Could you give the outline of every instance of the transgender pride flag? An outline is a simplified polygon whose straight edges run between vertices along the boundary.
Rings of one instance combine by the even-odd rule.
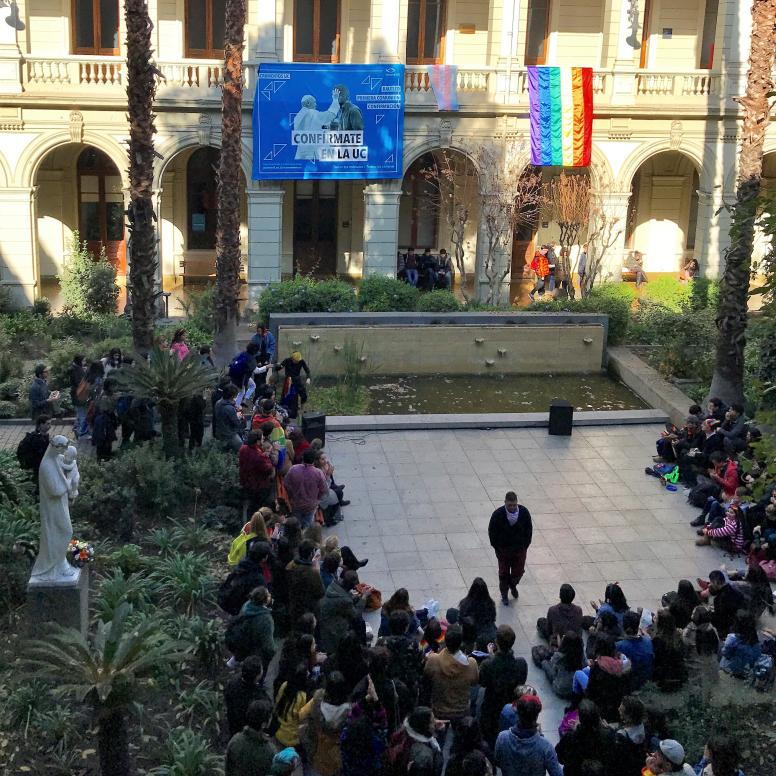
[[[537,166],[583,167],[591,164],[593,106],[592,93],[592,67],[558,67],[528,66],[528,77],[530,112],[530,129],[531,163]]]

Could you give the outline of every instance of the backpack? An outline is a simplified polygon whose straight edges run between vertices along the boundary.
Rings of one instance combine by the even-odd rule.
[[[240,610],[247,599],[251,589],[259,585],[253,577],[241,570],[237,570],[230,573],[219,588],[218,595],[218,604],[221,609],[230,614],[235,616],[239,614]]]
[[[688,502],[694,506],[700,508],[704,508],[709,497],[713,497],[717,498],[720,494],[720,490],[719,486],[712,482],[706,481],[702,481],[695,485],[691,490],[687,497]]]
[[[225,631],[224,642],[226,647],[234,655],[236,659],[241,660],[251,652],[251,627],[250,620],[256,616],[255,614],[239,614],[229,622]]]
[[[774,657],[769,654],[761,654],[755,663],[752,670],[751,685],[757,692],[766,692],[773,686],[775,677],[774,666]]]
[[[28,432],[18,446],[16,453],[19,464],[23,469],[35,470],[38,462],[37,447],[35,443],[35,432]]]
[[[249,369],[248,363],[250,355],[245,351],[236,356],[230,363],[228,367],[228,373],[230,378],[235,385],[239,386],[243,385],[245,379],[248,375]]]
[[[79,383],[75,391],[75,398],[80,403],[85,403],[88,399],[91,392],[92,386],[84,377]]]
[[[385,776],[405,776],[408,772],[409,767],[410,751],[414,742],[405,730],[401,729],[394,733],[386,750],[385,755]]]

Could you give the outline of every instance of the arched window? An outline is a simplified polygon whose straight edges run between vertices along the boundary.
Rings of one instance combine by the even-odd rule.
[[[117,0],[71,0],[71,25],[72,53],[79,54],[119,55],[119,8]]]
[[[186,170],[187,192],[187,249],[215,249],[216,243],[217,210],[216,187],[216,176],[220,154],[219,150],[211,147],[202,147],[193,152],[188,161]]]

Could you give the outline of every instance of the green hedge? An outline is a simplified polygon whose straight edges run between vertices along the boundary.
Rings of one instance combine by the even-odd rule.
[[[462,305],[458,299],[452,292],[445,290],[436,290],[421,296],[416,305],[416,310],[420,312],[457,312],[462,310]]]
[[[335,280],[317,281],[304,277],[298,276],[292,280],[269,285],[262,293],[258,301],[260,322],[267,324],[271,313],[325,312],[350,312],[357,309],[355,289],[350,284]]]
[[[358,300],[361,311],[371,312],[414,311],[417,306],[420,295],[419,290],[411,285],[395,278],[378,275],[374,275],[365,278],[360,285]]]

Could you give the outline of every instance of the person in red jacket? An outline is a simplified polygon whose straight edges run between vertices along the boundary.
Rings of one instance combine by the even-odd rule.
[[[262,435],[259,431],[252,430],[248,434],[238,453],[238,460],[240,484],[248,504],[248,516],[252,514],[264,506],[272,506],[273,484],[275,470],[271,460],[261,447]]]
[[[529,293],[530,300],[534,302],[535,294],[538,292],[540,296],[544,296],[545,278],[550,275],[549,263],[547,257],[549,246],[543,245],[540,250],[535,253],[530,266],[536,276],[536,282],[534,287]]]

